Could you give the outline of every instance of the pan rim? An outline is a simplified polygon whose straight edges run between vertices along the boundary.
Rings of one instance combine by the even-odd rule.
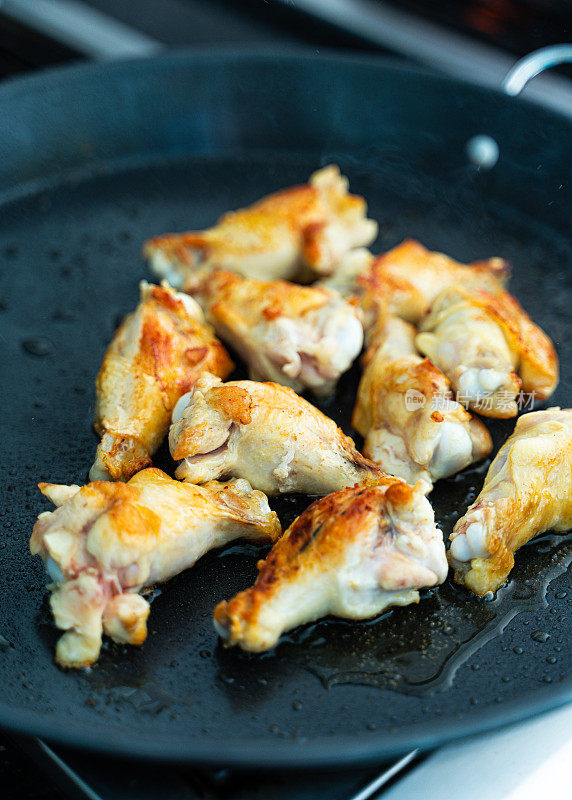
[[[458,720],[454,726],[447,720],[415,725],[415,735],[404,731],[387,734],[370,733],[371,741],[366,744],[355,736],[342,738],[338,735],[327,737],[314,737],[310,740],[293,739],[272,741],[264,740],[264,760],[260,759],[261,740],[226,739],[223,748],[219,739],[210,739],[204,736],[197,740],[158,742],[157,737],[149,738],[140,735],[127,744],[124,737],[102,729],[93,735],[81,725],[61,727],[55,736],[48,720],[42,715],[0,704],[0,725],[19,734],[38,737],[52,743],[78,750],[85,750],[102,755],[150,760],[154,762],[194,764],[242,768],[247,769],[252,767],[277,768],[289,767],[302,769],[338,766],[342,768],[374,764],[418,748],[425,751],[462,739],[466,739],[504,728],[562,707],[572,704],[572,677],[553,686],[531,692],[510,702],[484,708],[488,713],[474,712],[462,722]],[[531,706],[530,695],[535,699]]]
[[[264,767],[340,767],[374,763],[417,747],[426,749],[455,740],[497,729],[564,705],[572,701],[572,679],[525,693],[515,700],[473,711],[465,720],[457,720],[454,726],[447,720],[416,724],[412,731],[393,733],[381,732],[368,734],[367,741],[354,737],[312,737],[310,741],[282,740],[264,742]],[[245,53],[235,48],[184,48],[151,58],[140,58],[105,64],[85,64],[57,67],[28,76],[9,79],[0,86],[0,104],[8,102],[22,92],[40,91],[67,79],[72,81],[87,73],[94,77],[127,75],[149,67],[167,70],[184,63],[192,64],[239,60],[245,62],[323,62],[354,65],[379,70],[384,73],[410,73],[444,85],[466,85],[482,96],[495,97],[507,103],[524,103],[539,113],[572,124],[572,120],[527,100],[510,98],[498,90],[436,73],[421,67],[407,64],[392,56],[358,55],[329,50],[317,56],[305,48],[283,54],[264,47]],[[54,733],[48,716],[0,702],[0,726],[27,735],[38,736],[62,745],[112,755],[178,763],[197,763],[243,767],[260,766],[260,741],[256,740],[227,739],[223,742],[205,737],[196,740],[170,741],[138,735],[137,740],[127,742],[123,736],[101,728],[93,729],[71,722]],[[24,181],[17,186],[24,191],[30,183]],[[65,171],[60,177],[65,180]]]
[[[0,85],[0,102],[35,88],[48,88],[66,78],[72,79],[88,73],[94,78],[100,75],[121,75],[139,71],[150,63],[154,68],[169,69],[182,62],[195,63],[206,63],[226,61],[281,63],[296,62],[320,62],[369,68],[421,76],[437,83],[466,86],[484,95],[491,95],[508,103],[528,106],[537,112],[567,123],[572,127],[572,118],[565,114],[545,107],[525,97],[519,96],[510,96],[503,92],[501,87],[492,87],[475,80],[450,76],[424,66],[405,62],[398,56],[387,54],[362,54],[334,48],[323,48],[317,53],[304,46],[273,47],[259,44],[251,47],[248,52],[236,47],[224,45],[207,46],[203,45],[175,47],[157,55],[146,57],[123,58],[117,61],[97,62],[77,62],[40,69],[30,75],[15,75],[4,79]]]

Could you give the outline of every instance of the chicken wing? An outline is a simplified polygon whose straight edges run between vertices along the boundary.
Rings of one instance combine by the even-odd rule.
[[[387,472],[399,476],[411,484],[421,478],[429,483],[458,472],[489,453],[493,444],[484,425],[469,414],[452,396],[450,381],[430,361],[419,356],[414,344],[416,331],[412,325],[394,316],[382,316],[376,325],[363,361],[364,370],[360,382],[351,424],[365,439],[364,454],[376,462]]]
[[[495,258],[466,265],[455,261],[442,253],[430,252],[417,241],[407,240],[374,260],[368,272],[357,279],[363,286],[362,304],[367,317],[368,324],[372,324],[380,311],[394,314],[416,325],[428,311],[436,297],[444,290],[455,285],[460,285],[470,290],[483,289],[493,292],[499,291],[509,278],[510,268],[505,259]]]
[[[481,595],[497,590],[507,578],[514,564],[514,552],[537,535],[547,530],[565,531],[572,526],[572,410],[555,407],[542,411],[527,413],[518,419],[514,432],[503,445],[489,468],[482,491],[463,517],[457,523],[450,537],[451,545],[448,555],[449,562],[455,570],[455,579],[476,594]]]
[[[207,275],[193,292],[219,336],[236,350],[249,365],[252,380],[274,380],[299,392],[310,389],[317,395],[328,395],[333,391],[340,376],[348,369],[361,350],[363,342],[363,331],[358,307],[344,300],[336,291],[316,287],[302,286],[284,281],[255,281],[227,271],[215,270]]]
[[[183,459],[176,472],[178,478],[197,483],[212,479],[233,476],[246,478],[254,487],[272,495],[290,492],[324,494],[356,483],[378,478],[382,474],[380,469],[356,450],[354,442],[341,431],[334,422],[289,388],[277,384],[246,381],[223,383],[215,376],[204,373],[189,394],[180,399],[173,414],[173,424],[169,433],[169,443],[173,459]]]
[[[83,667],[94,663],[99,656],[103,631],[116,642],[140,645],[146,639],[149,604],[138,592],[145,587],[164,581],[190,567],[207,551],[240,537],[258,541],[274,541],[282,534],[278,518],[269,508],[267,498],[242,479],[225,484],[212,482],[200,487],[175,481],[158,469],[150,468],[136,474],[128,483],[94,482],[80,488],[41,483],[38,488],[58,507],[55,511],[41,513],[33,529],[30,545],[31,553],[41,555],[52,580],[51,608],[57,627],[66,631],[57,644],[56,659],[64,667]]]
[[[442,534],[435,526],[433,511],[424,494],[426,488],[421,481],[413,488],[398,479],[389,477],[377,486],[346,488],[316,501],[298,517],[273,548],[267,558],[258,564],[259,574],[254,586],[219,604],[214,613],[215,628],[227,646],[238,645],[245,650],[258,652],[271,648],[283,632],[329,614],[345,618],[358,619],[373,617],[392,605],[405,605],[419,601],[419,588],[434,586],[444,581],[447,574],[447,564]]]
[[[206,369],[225,378],[233,370],[233,364],[225,349],[205,322],[201,309],[193,299],[163,286],[155,286],[141,282],[141,301],[135,312],[127,317],[117,331],[106,353],[96,381],[96,408],[94,425],[101,438],[94,463],[90,471],[90,479],[125,480],[151,463],[151,457],[160,444],[168,430],[172,411],[179,397],[190,389],[200,372]]]
[[[306,185],[292,187],[268,196],[247,208],[225,214],[214,227],[204,231],[157,236],[146,243],[144,251],[153,271],[177,288],[184,289],[197,268],[223,268],[254,279],[294,279],[332,273],[344,255],[354,248],[369,244],[377,236],[377,223],[366,217],[367,206],[363,198],[348,193],[348,180],[340,174],[338,167],[331,165],[313,174]]]
[[[364,279],[368,274],[374,259],[372,253],[365,248],[357,248],[348,253],[340,262],[334,273],[318,280],[313,285],[336,291],[343,297],[351,301],[359,300],[364,292]]]
[[[486,416],[499,417],[514,417],[517,412],[517,398],[521,385],[520,373],[523,391],[533,393],[538,399],[545,399],[553,392],[558,380],[558,361],[552,343],[545,333],[533,323],[514,298],[504,291],[493,294],[485,291],[470,292],[460,287],[452,287],[438,296],[429,314],[422,320],[416,346],[436,364],[449,378],[458,394],[458,399]]]

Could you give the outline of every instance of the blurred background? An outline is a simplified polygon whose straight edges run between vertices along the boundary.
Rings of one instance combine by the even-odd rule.
[[[107,58],[149,54],[164,46],[201,45],[307,47],[331,47],[390,53],[461,76],[497,85],[510,63],[540,46],[569,41],[572,18],[572,0],[405,0],[390,2],[383,0],[80,0],[0,0],[0,76],[80,58]]]

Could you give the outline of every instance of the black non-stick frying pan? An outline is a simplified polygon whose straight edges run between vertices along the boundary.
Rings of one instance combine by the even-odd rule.
[[[161,589],[153,601],[148,640],[141,649],[106,645],[98,664],[89,671],[63,672],[52,661],[57,633],[49,617],[42,564],[28,554],[28,539],[36,514],[48,507],[35,487],[38,480],[84,483],[97,441],[91,429],[95,373],[118,320],[137,303],[139,279],[149,276],[140,256],[141,241],[155,233],[207,226],[226,210],[247,204],[267,192],[304,180],[318,166],[337,161],[380,222],[379,252],[410,235],[465,262],[498,254],[514,262],[512,291],[557,343],[563,375],[552,403],[567,405],[572,365],[566,325],[571,299],[570,182],[571,125],[565,119],[518,100],[382,60],[186,52],[148,61],[66,69],[0,86],[0,204],[2,423],[2,536],[0,540],[0,725],[98,751],[160,759],[248,765],[345,765],[377,759],[416,746],[430,746],[529,716],[569,700],[572,655],[565,616],[572,587],[565,570],[572,551],[569,537],[546,535],[520,552],[510,581],[492,601],[477,599],[449,583],[427,594],[418,606],[394,610],[370,622],[325,621],[291,632],[272,652],[258,657],[219,647],[210,618],[214,604],[252,583],[261,549],[239,545],[209,556]],[[431,497],[445,535],[481,486],[488,462],[437,485]],[[344,378],[334,399],[319,406],[348,429],[359,373],[357,364]],[[501,151],[497,166],[486,173],[469,163],[465,143],[479,133],[494,137]],[[273,503],[285,527],[308,503],[308,497],[287,497]],[[497,447],[512,430],[513,421],[490,424]],[[168,454],[161,452],[156,463],[171,471]]]

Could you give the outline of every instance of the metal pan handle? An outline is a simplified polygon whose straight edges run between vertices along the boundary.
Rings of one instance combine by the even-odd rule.
[[[518,61],[508,72],[502,82],[501,87],[505,94],[516,98],[530,80],[545,70],[563,63],[572,62],[572,44],[562,44],[553,46],[541,48],[532,52]],[[495,166],[499,158],[499,148],[497,142],[489,135],[481,134],[471,137],[466,145],[466,153],[470,162],[480,170],[487,171]]]
[[[511,96],[517,96],[530,80],[545,70],[564,63],[572,63],[572,44],[561,44],[541,48],[532,52],[518,61],[508,72],[501,85],[504,92]]]

